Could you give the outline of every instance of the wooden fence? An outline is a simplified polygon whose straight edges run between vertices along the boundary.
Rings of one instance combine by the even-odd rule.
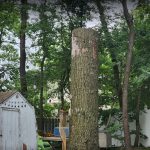
[[[59,126],[59,119],[57,118],[44,118],[44,129],[43,133],[49,132],[53,133],[54,129],[54,128]],[[40,118],[37,118],[37,125],[38,131],[41,131],[40,122]]]

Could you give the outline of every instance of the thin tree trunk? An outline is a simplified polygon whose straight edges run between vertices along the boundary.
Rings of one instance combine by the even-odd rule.
[[[64,46],[66,45],[64,44],[65,42],[63,31],[64,27],[62,15],[61,17],[61,33],[60,31],[61,37],[61,47],[63,52],[62,59],[63,57],[62,63],[62,67],[63,69],[61,77],[59,84],[60,99],[61,101],[61,109],[64,110],[65,101],[64,97],[65,91],[66,86],[67,88],[67,83],[69,82],[70,70],[70,53],[66,52],[68,51],[68,48]],[[70,35],[70,40],[71,38],[71,34],[70,34],[72,31],[70,28],[69,29],[71,32],[69,33]],[[63,7],[62,9],[63,5],[61,8],[63,11]],[[70,43],[70,48],[71,46],[71,41]],[[68,14],[69,16],[69,12],[67,12]]]
[[[42,35],[41,33],[42,39],[42,46],[43,54],[40,66],[41,70],[40,71],[40,117],[41,129],[44,133],[44,110],[43,106],[44,102],[43,99],[44,101],[43,91],[44,93],[44,69],[45,61],[48,51],[48,50],[46,46],[46,33],[44,27],[42,30]],[[40,20],[41,20],[42,25],[47,22],[47,19],[44,13],[45,13],[46,1],[47,0],[44,0],[43,3],[44,4],[41,4]]]
[[[70,150],[98,150],[98,64],[97,41],[97,34],[91,29],[78,28],[78,29],[73,30],[72,35],[72,53],[71,76],[71,93],[72,97],[71,102],[71,113],[70,128],[71,126],[70,135],[70,142],[69,147],[70,145]]]
[[[131,67],[132,55],[133,48],[134,44],[134,37],[135,35],[133,22],[132,17],[129,13],[128,11],[127,4],[126,0],[123,0],[121,1],[122,3],[124,15],[129,29],[129,35],[128,50],[126,62],[126,65],[124,74],[123,91],[122,100],[123,108],[122,106],[123,116],[123,123],[124,133],[125,147],[127,150],[131,150],[132,149],[131,146],[131,141],[129,128],[128,113],[128,91],[129,79]]]
[[[104,32],[106,39],[106,41],[110,42],[108,43],[107,44],[108,48],[111,55],[111,58],[114,65],[113,64],[113,69],[115,84],[116,91],[118,98],[120,108],[122,108],[122,89],[120,76],[119,69],[117,62],[116,55],[115,55],[113,50],[112,48],[113,46],[114,48],[113,43],[110,32],[109,33],[108,27],[105,16],[104,12],[104,8],[101,1],[100,0],[96,0],[96,4],[99,11],[101,23],[102,24],[102,28]]]
[[[3,31],[3,27],[0,31],[0,48],[2,44]]]
[[[40,112],[41,126],[41,130],[44,131],[44,121],[43,108],[43,104],[44,104],[43,100],[43,96],[44,82],[44,71],[43,73],[44,69],[44,64],[46,56],[44,55],[41,62],[41,66],[40,81]]]
[[[61,105],[61,109],[64,110],[64,102],[65,104],[64,99],[64,86],[63,81],[64,83],[64,78],[61,78],[60,85],[59,90],[60,88],[60,95]]]
[[[64,96],[65,82],[65,71],[63,70],[60,81],[59,86],[60,97],[61,103],[61,110],[64,110],[64,102],[65,104],[64,100]],[[63,20],[61,15],[61,45],[63,52],[63,56],[65,53],[64,41],[63,38],[64,40],[63,33]],[[66,57],[63,58],[66,59]],[[63,64],[62,67],[64,67]],[[66,69],[65,67],[64,69]],[[62,7],[61,8],[62,10]]]
[[[136,132],[135,136],[136,134],[135,139],[134,146],[137,147],[139,146],[140,134],[140,123],[139,118],[140,112],[140,108],[141,94],[141,89],[140,87],[138,94],[137,102],[136,109],[136,121],[135,119],[136,123]]]
[[[26,8],[27,4],[27,0],[21,0],[21,22],[20,37],[20,78],[21,92],[26,98],[27,96],[27,88],[26,73],[26,69],[25,71],[26,65],[26,59],[25,44],[25,34],[27,19],[27,10]]]

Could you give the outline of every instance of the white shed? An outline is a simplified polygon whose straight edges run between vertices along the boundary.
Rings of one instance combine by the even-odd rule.
[[[0,92],[0,150],[36,150],[37,148],[37,136],[36,129],[37,129],[36,125],[36,121],[34,107],[30,105],[24,97],[18,92],[9,91],[7,92]]]

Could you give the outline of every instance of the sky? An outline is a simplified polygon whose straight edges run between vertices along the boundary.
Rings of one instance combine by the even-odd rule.
[[[114,26],[115,22],[116,21],[120,21],[120,18],[117,18],[116,20],[116,14],[123,14],[122,10],[122,6],[121,3],[117,2],[109,3],[107,3],[106,7],[110,9],[106,9],[105,13],[109,16],[111,17],[111,21],[109,21],[109,27]],[[96,6],[94,4],[95,9],[94,12],[91,12],[92,19],[91,20],[87,20],[86,25],[87,28],[94,28],[94,29],[100,26],[100,22],[98,10],[96,10]],[[29,22],[35,23],[39,21],[39,13],[37,11],[29,10],[28,13],[29,16],[28,21]],[[38,48],[36,47],[31,47],[32,43],[32,39],[28,37],[26,37],[26,49],[27,53],[30,52],[34,52],[38,50]],[[137,1],[134,2],[128,1],[128,7],[131,12],[136,6],[137,2]],[[14,46],[18,52],[19,54],[19,39],[17,38],[15,38],[17,44]],[[28,2],[33,3],[41,4],[42,0],[28,0]],[[14,38],[12,34],[10,32],[8,37],[5,38],[9,41],[8,38],[9,37],[12,37],[9,39],[13,39]],[[27,63],[30,69],[31,68],[32,70],[33,66],[33,65]],[[51,2],[53,1],[57,1],[55,0],[51,0]]]
[[[118,17],[117,19],[115,18],[116,14],[123,14],[122,9],[122,5],[118,2],[114,2],[112,3],[108,3],[107,6],[108,9],[104,12],[108,15],[106,16],[111,16],[111,21],[109,21],[109,27],[114,26],[115,22],[116,21],[120,21],[120,19]],[[86,27],[88,28],[92,28],[94,29],[100,26],[100,22],[98,10],[96,10],[96,5],[95,7],[95,11],[93,12],[91,12],[92,19],[87,21],[86,23]],[[39,49],[36,47],[31,47],[32,43],[32,39],[26,36],[26,51],[28,56],[28,53],[33,53],[37,51]],[[35,11],[31,10],[29,10],[28,13],[29,16],[28,21],[29,22],[35,23],[39,21],[39,13]],[[6,41],[8,41],[14,38],[17,44],[13,45],[17,51],[19,55],[19,38],[13,36],[11,32],[8,32],[8,36],[6,37],[5,38]],[[137,2],[128,2],[128,7],[131,12],[136,6]],[[31,69],[38,69],[38,67],[34,66],[32,63],[27,60],[27,62],[26,64],[29,68],[26,70]],[[38,5],[42,3],[40,2],[43,0],[27,0],[31,2],[29,3],[35,3],[35,1]],[[7,63],[6,61],[0,59],[0,68],[2,64]],[[2,53],[1,49],[0,52],[1,53]],[[0,0],[1,3],[2,0]],[[8,78],[7,75],[6,78]],[[55,1],[57,0],[52,0]],[[4,43],[7,44],[9,43]],[[19,65],[19,63],[17,64]],[[19,66],[17,67],[19,68]]]

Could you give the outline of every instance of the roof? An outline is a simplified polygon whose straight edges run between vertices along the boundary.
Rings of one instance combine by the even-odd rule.
[[[2,103],[14,94],[17,92],[15,91],[8,91],[6,92],[0,92],[0,105]]]

